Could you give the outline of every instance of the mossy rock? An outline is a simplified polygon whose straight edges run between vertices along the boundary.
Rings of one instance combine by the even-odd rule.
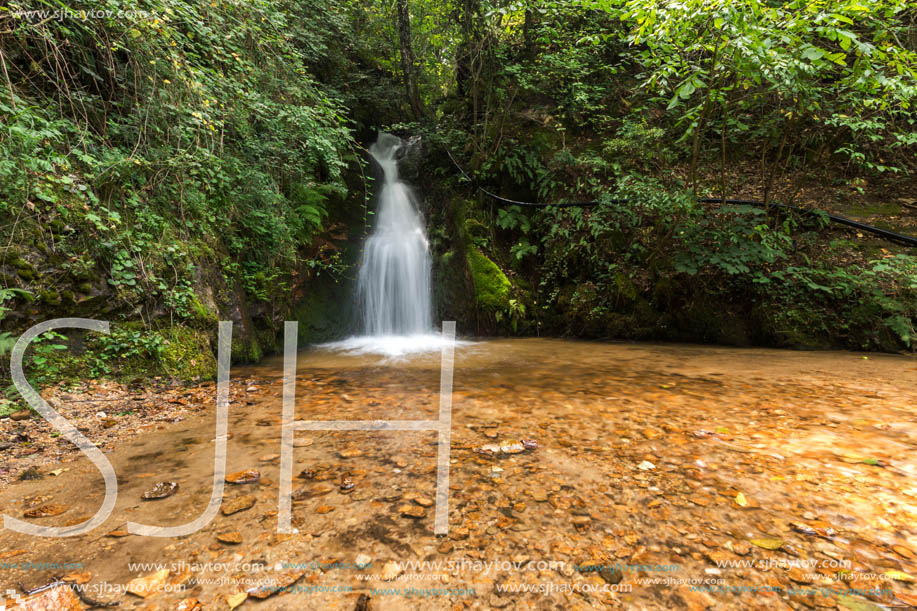
[[[74,269],[69,272],[70,276],[75,280],[84,282],[92,280],[96,273],[94,265],[93,267],[86,269]]]
[[[27,270],[34,271],[33,266],[26,260],[20,256],[15,256],[8,259],[8,263],[15,268],[20,271]]]
[[[191,298],[190,309],[191,314],[190,323],[196,328],[204,330],[211,330],[218,327],[219,321],[219,317],[217,313],[204,304],[202,300],[196,294]]]
[[[491,229],[479,220],[474,218],[468,218],[464,224],[464,231],[465,235],[472,239],[477,238],[479,239],[486,238],[491,235]]]
[[[46,304],[51,305],[58,305],[61,303],[61,299],[60,294],[56,291],[52,289],[46,289],[39,292],[39,297],[40,301]]]
[[[159,356],[159,363],[166,374],[184,380],[190,380],[195,378],[212,379],[217,375],[217,361],[206,332],[182,326],[176,326],[162,333],[167,341]]]
[[[263,352],[256,337],[247,335],[239,332],[234,329],[231,347],[231,361],[234,363],[254,363],[259,361],[263,356]]]
[[[8,263],[12,265],[12,261],[17,258],[21,257],[22,253],[21,249],[15,245],[11,244],[7,249],[0,249],[0,264]]]
[[[6,417],[20,409],[20,406],[16,403],[8,400],[0,398],[0,418]]]
[[[354,314],[352,309],[353,303],[352,288],[349,283],[335,282],[329,279],[313,282],[303,297],[292,309],[292,318],[298,322],[298,342],[300,346],[331,341],[338,338],[347,331]],[[282,347],[282,340],[277,343]]]
[[[256,340],[261,348],[262,354],[270,354],[280,352],[282,341],[281,334],[270,328],[256,328],[255,333]]]
[[[476,302],[482,307],[494,310],[501,310],[508,307],[511,285],[509,280],[496,264],[475,248],[469,248],[468,253],[468,261],[474,282]]]

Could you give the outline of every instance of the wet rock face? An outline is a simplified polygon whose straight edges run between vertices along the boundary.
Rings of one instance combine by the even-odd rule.
[[[400,177],[410,183],[415,184],[419,184],[423,178],[422,173],[426,151],[420,136],[412,136],[404,141],[396,156],[399,161],[398,165]]]

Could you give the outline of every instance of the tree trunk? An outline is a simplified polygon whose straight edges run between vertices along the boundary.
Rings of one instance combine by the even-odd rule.
[[[534,42],[533,38],[534,18],[534,13],[531,8],[526,7],[524,15],[523,31],[524,49],[524,53],[525,57],[530,58],[534,55]]]
[[[477,137],[479,127],[478,123],[480,116],[480,78],[483,66],[482,49],[482,21],[480,0],[461,0],[458,6],[462,35],[456,59],[456,78],[459,95],[466,99],[472,117],[473,133]]]
[[[418,89],[414,55],[412,47],[411,36],[410,17],[408,9],[407,0],[398,0],[396,18],[400,42],[402,68],[407,96],[415,119],[421,119],[423,111]]]

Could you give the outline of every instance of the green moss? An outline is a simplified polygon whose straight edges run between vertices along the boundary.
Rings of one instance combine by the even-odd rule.
[[[19,406],[15,403],[5,399],[0,398],[0,418],[8,416],[19,409]]]
[[[478,249],[470,248],[468,252],[468,260],[475,286],[475,294],[477,302],[480,306],[495,310],[501,310],[508,307],[511,284],[506,276],[495,263],[482,254]]]
[[[25,270],[34,270],[31,264],[23,258],[19,256],[14,256],[9,258],[8,263],[15,268],[20,271]]]
[[[252,363],[257,362],[263,357],[263,352],[257,340],[254,336],[244,336],[240,333],[234,332],[231,347],[231,359],[233,363]]]
[[[292,318],[298,321],[298,341],[300,346],[308,344],[326,342],[340,337],[347,329],[348,323],[352,317],[351,305],[353,300],[349,284],[341,282],[335,282],[329,278],[321,278],[311,283],[309,289],[298,303],[292,308]]]
[[[202,329],[211,329],[217,326],[219,322],[219,316],[205,305],[195,293],[192,298],[190,303],[191,319],[195,327]]]
[[[491,235],[491,230],[483,223],[479,219],[469,218],[464,222],[464,232],[470,239],[485,239]]]
[[[217,362],[206,332],[182,326],[176,326],[163,333],[167,342],[159,357],[159,363],[166,374],[184,380],[188,380],[198,377],[205,379],[215,378],[217,371]]]
[[[40,291],[39,296],[40,301],[47,304],[52,305],[59,305],[61,302],[61,298],[58,292],[52,289],[48,289]]]
[[[22,255],[21,249],[16,246],[11,244],[7,249],[0,249],[0,264],[4,264],[8,263],[12,266],[12,261]]]
[[[850,208],[850,213],[860,216],[871,216],[875,215],[882,216],[893,216],[901,213],[901,206],[891,202],[874,203],[855,205]]]
[[[258,328],[255,332],[255,336],[263,354],[269,354],[278,352],[281,350],[281,346],[278,342],[279,334],[272,329],[268,328]]]

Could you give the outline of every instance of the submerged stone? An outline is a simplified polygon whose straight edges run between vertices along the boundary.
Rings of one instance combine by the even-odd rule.
[[[243,495],[224,503],[222,507],[222,513],[225,515],[229,515],[251,508],[256,502],[256,498],[252,495]]]
[[[168,497],[172,495],[178,490],[179,486],[177,482],[158,482],[150,489],[143,493],[142,498],[144,500],[156,500]]]
[[[255,483],[259,481],[261,475],[260,472],[254,469],[247,469],[242,471],[237,472],[227,475],[225,479],[227,483],[238,485]]]

